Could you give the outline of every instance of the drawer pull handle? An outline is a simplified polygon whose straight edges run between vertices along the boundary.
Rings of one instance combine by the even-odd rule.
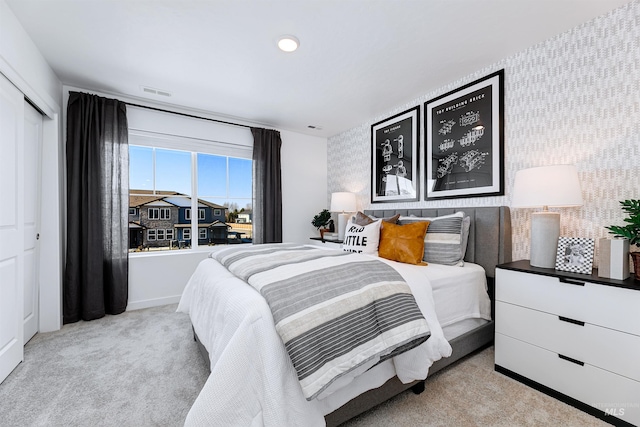
[[[559,320],[562,321],[574,324],[581,326],[585,326],[585,322],[569,318],[561,316],[558,316]]]
[[[574,285],[581,286],[585,286],[585,282],[584,282],[577,280],[570,279],[562,277],[559,278],[559,279],[561,283],[571,284]]]
[[[584,362],[571,358],[567,356],[561,355],[563,354],[558,354],[559,358],[571,362],[580,366],[584,366]]]

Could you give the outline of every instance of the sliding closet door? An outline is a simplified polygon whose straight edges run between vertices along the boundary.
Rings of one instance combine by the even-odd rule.
[[[24,178],[24,213],[23,217],[24,229],[24,308],[23,315],[24,333],[23,340],[25,344],[38,332],[39,322],[39,252],[38,247],[40,219],[40,210],[41,154],[43,116],[25,100],[24,105],[24,166],[22,170]]]
[[[23,220],[24,208],[24,185],[21,167],[23,163],[24,101],[23,94],[8,81],[4,76],[0,74],[0,381],[4,380],[23,359],[23,315],[24,251],[24,224]]]

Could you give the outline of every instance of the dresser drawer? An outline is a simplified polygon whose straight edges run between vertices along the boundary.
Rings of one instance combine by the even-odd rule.
[[[555,353],[496,332],[495,343],[495,363],[500,366],[562,393],[604,412],[612,413],[614,409],[616,417],[633,424],[640,425],[640,382],[586,364],[582,366],[561,358]]]
[[[511,304],[497,301],[495,310],[496,332],[506,335],[609,371],[640,381],[640,336],[630,334],[586,323],[580,324],[574,323],[575,319],[565,318]]]
[[[552,314],[564,316],[593,324],[634,334],[640,336],[640,291],[573,280],[569,283],[562,282],[560,278],[497,268],[496,273],[496,300],[531,308]]]

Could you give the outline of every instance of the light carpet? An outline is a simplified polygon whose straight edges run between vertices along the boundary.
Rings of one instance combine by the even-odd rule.
[[[193,339],[188,316],[175,312],[176,304],[123,313],[93,321],[66,325],[58,332],[37,334],[25,347],[25,360],[0,386],[0,427],[49,426],[181,426],[190,407],[204,384],[209,373]],[[608,425],[599,420],[493,371],[493,348],[488,348],[432,376],[424,393],[415,396],[410,390],[347,423],[343,427],[460,426],[595,426]]]

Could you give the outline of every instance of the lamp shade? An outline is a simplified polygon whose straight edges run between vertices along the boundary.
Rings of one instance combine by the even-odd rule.
[[[354,193],[346,192],[333,192],[331,198],[330,211],[335,212],[354,212],[357,210],[356,205],[356,197]]]
[[[572,165],[554,165],[524,169],[516,172],[513,191],[512,207],[517,208],[540,207],[560,207],[583,206],[583,201],[581,188],[576,168]]]

